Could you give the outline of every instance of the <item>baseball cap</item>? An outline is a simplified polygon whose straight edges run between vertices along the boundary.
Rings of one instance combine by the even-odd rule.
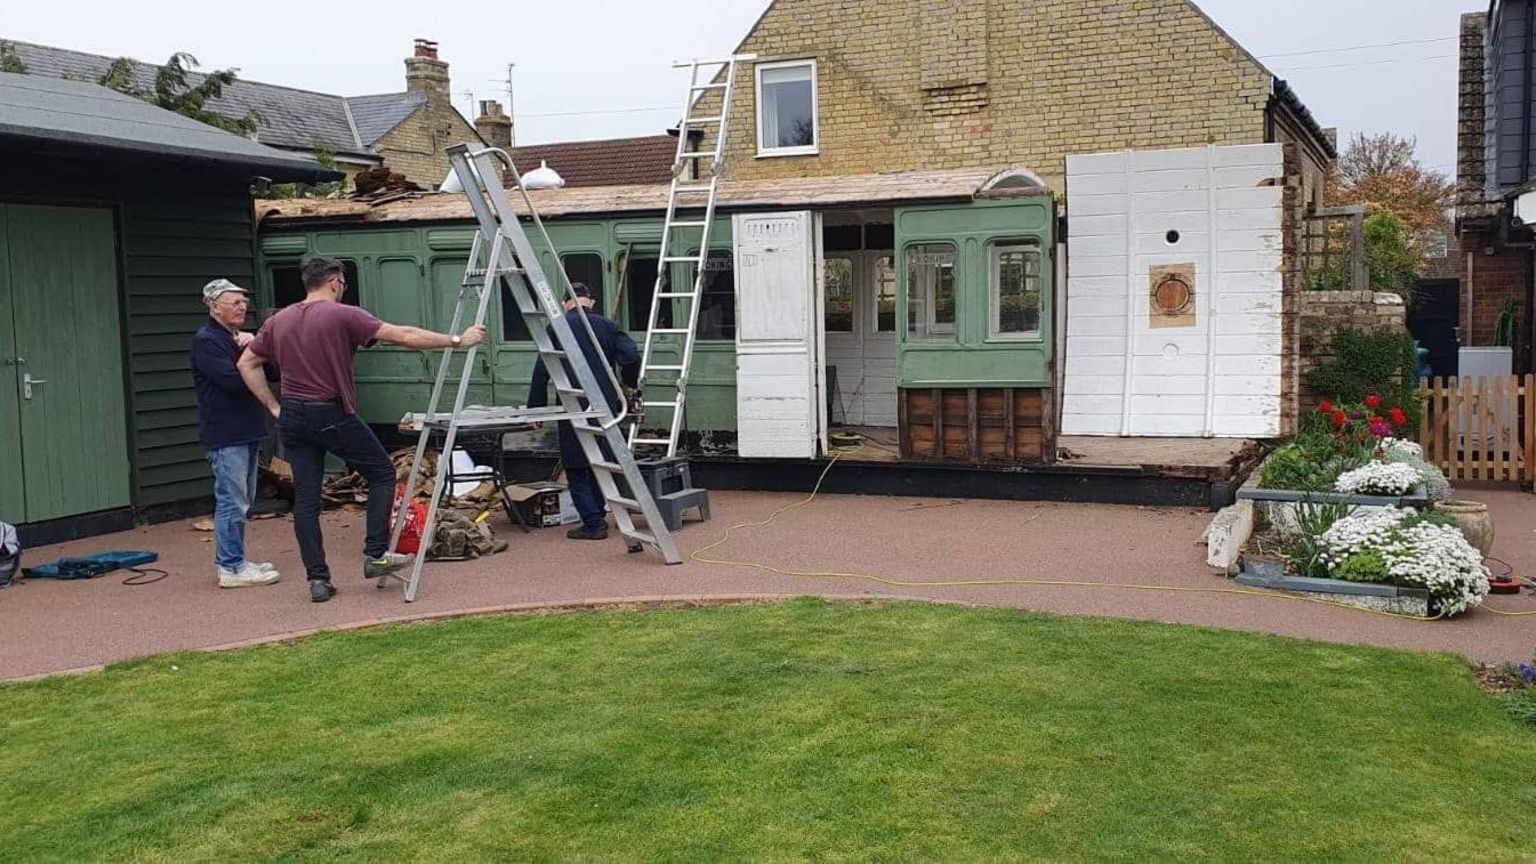
[[[203,288],[203,296],[205,301],[210,302],[215,300],[223,294],[229,292],[237,292],[248,295],[248,291],[227,279],[219,278],[207,283]]]
[[[570,284],[571,292],[575,297],[584,298],[591,298],[591,291],[585,283],[577,281]]]

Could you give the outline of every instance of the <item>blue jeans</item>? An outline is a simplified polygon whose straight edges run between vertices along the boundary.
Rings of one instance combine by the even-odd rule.
[[[258,448],[257,444],[243,444],[204,451],[214,473],[216,506],[214,519],[216,563],[220,567],[232,571],[239,570],[245,562],[244,538],[247,513],[257,488]]]

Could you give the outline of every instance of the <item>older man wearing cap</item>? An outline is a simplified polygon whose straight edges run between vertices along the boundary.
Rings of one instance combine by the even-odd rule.
[[[213,470],[215,485],[215,556],[219,588],[234,588],[277,583],[280,574],[269,564],[247,561],[245,554],[245,522],[256,489],[258,444],[268,436],[266,413],[261,402],[250,392],[237,368],[238,358],[254,336],[240,330],[248,309],[248,291],[226,279],[215,279],[203,287],[203,297],[211,318],[194,336],[189,357],[198,404],[199,441]]]

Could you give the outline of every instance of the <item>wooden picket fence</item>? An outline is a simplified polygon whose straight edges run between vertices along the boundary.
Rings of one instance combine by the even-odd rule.
[[[1419,439],[1428,462],[1441,468],[1452,482],[1471,480],[1520,482],[1527,485],[1536,479],[1536,375],[1485,377],[1437,378],[1421,380],[1424,397]]]

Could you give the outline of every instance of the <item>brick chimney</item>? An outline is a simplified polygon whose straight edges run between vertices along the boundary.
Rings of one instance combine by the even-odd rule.
[[[414,44],[414,54],[405,60],[407,92],[425,94],[430,103],[449,105],[451,100],[448,64],[438,59],[437,42],[417,38]]]
[[[502,105],[496,100],[479,100],[479,115],[474,122],[474,126],[481,137],[488,145],[510,151],[513,145],[513,120],[504,113]]]

